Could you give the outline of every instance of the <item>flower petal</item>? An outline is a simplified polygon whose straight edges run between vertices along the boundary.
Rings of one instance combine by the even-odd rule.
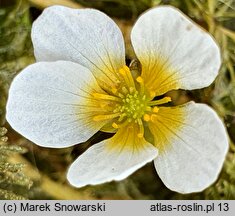
[[[41,62],[31,65],[22,71],[13,81],[9,91],[9,96],[7,104],[7,111],[6,118],[12,127],[21,134],[30,140],[41,146],[48,147],[67,147],[85,141],[102,127],[107,122],[95,122],[91,119],[97,112],[99,106],[96,106],[96,101],[92,99],[90,93],[95,90],[97,92],[102,92],[91,72],[89,70],[78,64],[70,62],[59,61],[57,62]]]
[[[177,9],[167,6],[161,6],[150,10],[143,14],[137,21],[132,30],[131,37],[132,43],[137,56],[142,65],[142,75],[146,82],[147,87],[158,95],[166,93],[167,91],[179,88],[189,90],[205,87],[211,84],[217,75],[221,64],[220,55],[220,50],[212,37],[196,24]]]
[[[119,129],[117,133],[111,138],[102,142],[91,147],[74,162],[71,166],[68,171],[67,177],[69,181],[73,186],[80,187],[90,184],[93,185],[111,181],[114,180],[122,180],[147,163],[153,160],[157,155],[157,149],[142,138],[137,138],[137,131],[135,127],[131,128],[123,128]]]
[[[73,9],[61,6],[53,6],[44,10],[40,17],[34,22],[32,30],[32,37],[34,48],[34,50],[37,61],[47,61],[66,60],[78,63],[90,69],[95,77],[104,82],[111,82],[115,81],[115,74],[125,63],[125,52],[123,36],[120,30],[114,22],[110,18],[100,11],[92,9]]]
[[[217,178],[222,167],[228,148],[228,142],[226,132],[222,122],[214,111],[206,105],[198,104],[192,102],[181,106],[173,108],[160,108],[159,111],[158,117],[156,117],[154,123],[150,123],[149,127],[155,138],[156,146],[160,143],[161,149],[158,156],[154,162],[157,171],[164,184],[170,189],[182,193],[198,192],[203,190],[213,183]],[[165,143],[165,147],[163,148],[163,143]]]

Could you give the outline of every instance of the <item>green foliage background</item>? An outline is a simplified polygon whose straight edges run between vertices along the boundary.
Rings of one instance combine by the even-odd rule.
[[[235,199],[235,81],[235,0],[141,0],[137,1],[131,0],[95,0],[91,1],[79,0],[53,0],[0,0],[0,199]],[[74,151],[77,155],[90,145],[107,136],[99,133],[85,143],[76,148],[55,149],[40,148],[12,130],[5,120],[5,108],[9,86],[15,75],[28,65],[34,62],[33,50],[30,36],[31,24],[46,6],[56,3],[78,8],[85,7],[97,8],[112,16],[123,31],[127,49],[127,60],[134,58],[129,39],[129,32],[138,15],[147,9],[160,4],[168,4],[176,6],[213,35],[221,48],[223,63],[219,75],[213,85],[202,90],[173,92],[171,96],[177,102],[174,104],[181,104],[186,101],[192,100],[209,104],[215,109],[224,121],[230,137],[230,148],[222,171],[217,181],[210,187],[203,192],[186,195],[178,194],[167,189],[158,177],[152,164],[147,165],[126,179],[120,182],[113,182],[96,186],[88,186],[78,190],[68,185],[65,176],[67,167],[73,160]]]

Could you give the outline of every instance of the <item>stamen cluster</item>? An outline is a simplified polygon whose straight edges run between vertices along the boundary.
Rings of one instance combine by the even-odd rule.
[[[138,137],[141,138],[144,134],[144,130],[143,121],[148,121],[152,119],[151,116],[156,115],[159,109],[155,106],[157,105],[171,101],[169,97],[166,97],[157,101],[151,101],[151,94],[148,95],[144,85],[144,80],[140,76],[135,80],[134,80],[130,70],[127,66],[125,66],[119,70],[119,78],[120,84],[119,88],[111,87],[112,94],[109,95],[97,93],[94,93],[94,98],[112,102],[113,106],[112,112],[107,114],[97,115],[93,118],[96,121],[104,120],[113,119],[112,127],[116,128],[120,128],[129,124],[134,123],[138,125],[139,129]]]
[[[115,109],[114,112],[120,112],[121,114],[120,118],[121,117],[125,117],[129,119],[130,120],[134,119],[135,120],[142,117],[144,114],[146,110],[147,104],[146,95],[140,95],[138,91],[137,90],[133,90],[133,91],[128,92],[124,97],[121,104],[117,104]]]

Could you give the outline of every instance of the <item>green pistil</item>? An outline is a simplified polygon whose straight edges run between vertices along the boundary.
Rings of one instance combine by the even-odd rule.
[[[114,112],[121,112],[120,120],[121,120],[125,117],[128,119],[135,120],[141,118],[144,114],[146,110],[148,101],[146,100],[146,96],[144,95],[140,95],[138,91],[134,90],[133,92],[133,90],[128,93],[125,96],[122,100],[122,103],[117,105],[116,110],[115,108]]]

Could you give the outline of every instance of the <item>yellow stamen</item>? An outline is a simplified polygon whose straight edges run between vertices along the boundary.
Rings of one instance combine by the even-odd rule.
[[[139,133],[136,135],[140,138],[143,138],[144,134],[144,128],[143,123],[141,119],[137,119],[137,120],[139,127]]]
[[[119,69],[119,73],[121,74],[125,81],[128,87],[129,86],[136,88],[135,87],[134,81],[129,68],[126,66],[122,67],[124,68]]]
[[[171,98],[169,97],[164,97],[164,98],[157,100],[151,101],[147,104],[150,106],[152,106],[164,104],[170,102],[171,102]]]
[[[150,121],[150,115],[148,114],[144,114],[143,119],[145,119],[143,120],[147,122]]]
[[[136,80],[140,85],[140,93],[141,95],[144,94],[144,82],[143,78],[139,76],[139,78],[138,76]]]
[[[114,121],[112,124],[112,127],[116,128],[115,129],[119,128],[118,123],[117,125]]]
[[[125,122],[119,123],[115,123],[115,121],[112,125],[113,127],[117,129],[118,128],[124,127],[125,126],[130,123],[128,120],[123,121]]]
[[[121,113],[115,113],[113,114],[99,115],[94,116],[93,119],[95,121],[101,121],[115,118],[116,117],[120,116]]]
[[[136,81],[139,83],[143,83],[143,78],[140,76],[136,78]]]
[[[99,99],[107,100],[112,101],[121,102],[121,99],[115,96],[105,94],[99,93],[93,93],[94,98]]]
[[[159,108],[155,106],[153,109],[154,114],[155,113],[158,113],[159,109]]]

